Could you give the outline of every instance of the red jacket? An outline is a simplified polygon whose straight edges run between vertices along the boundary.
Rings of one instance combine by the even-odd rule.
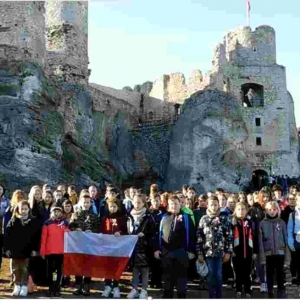
[[[124,214],[119,216],[117,216],[114,218],[111,216],[106,216],[102,218],[100,225],[100,233],[107,234],[113,234],[117,232],[120,232],[121,235],[126,235],[127,233],[127,219]]]
[[[43,227],[42,230],[42,237],[41,242],[40,255],[43,256],[53,254],[63,254],[64,252],[64,232],[69,231],[68,226],[68,222],[64,219],[63,219],[59,221],[52,219],[50,219],[45,222]]]

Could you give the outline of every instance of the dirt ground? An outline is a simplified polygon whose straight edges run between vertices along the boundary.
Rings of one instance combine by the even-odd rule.
[[[9,286],[10,282],[9,261],[8,259],[3,259],[2,268],[0,272],[0,298],[3,299],[12,298],[10,295],[12,291],[12,287]],[[208,290],[199,290],[199,283],[196,281],[192,283],[190,282],[188,286],[188,291],[187,298],[199,299],[208,298]],[[93,279],[92,287],[91,292],[91,296],[86,298],[97,299],[102,298],[102,293],[104,286],[102,281],[98,279]],[[120,281],[121,298],[125,298],[129,292],[131,288],[130,284],[131,274],[129,273],[124,273]],[[65,288],[62,289],[62,294],[61,298],[71,299],[72,298],[81,298],[84,296],[75,296],[71,293],[74,291],[74,278],[72,278],[71,287]],[[33,298],[37,299],[42,298],[46,298],[47,287],[36,287],[36,291],[31,295],[27,298]],[[235,297],[235,293],[232,287],[227,286],[223,285],[223,298],[232,299]],[[287,286],[287,298],[298,298],[297,289],[293,286]],[[148,295],[154,299],[161,298],[162,294],[160,290],[148,288]],[[263,294],[259,292],[259,287],[254,285],[253,292],[253,298],[268,298],[267,294]],[[174,297],[176,294],[174,292]]]

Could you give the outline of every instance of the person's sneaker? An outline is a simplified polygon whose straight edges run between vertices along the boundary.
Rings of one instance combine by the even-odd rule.
[[[19,296],[21,290],[21,286],[20,285],[16,285],[15,284],[14,289],[11,295],[14,296]]]
[[[140,294],[139,299],[147,299],[148,295],[147,291],[143,289],[142,289]]]
[[[102,294],[102,297],[106,298],[110,298],[109,297],[111,293],[112,289],[111,287],[107,285],[107,287],[106,285]]]
[[[132,299],[137,298],[139,297],[139,293],[136,289],[132,289],[131,291],[127,296],[128,299]]]
[[[120,291],[119,287],[115,287],[114,289],[113,287],[113,298],[120,298]]]
[[[267,287],[266,283],[262,283],[260,287],[260,292],[263,293],[267,292]]]
[[[23,297],[27,297],[28,291],[28,290],[27,286],[21,286],[21,288],[19,296]]]
[[[252,298],[251,294],[247,293],[246,293],[245,297],[248,299],[251,299]]]
[[[242,297],[242,293],[241,292],[237,292],[236,295],[235,299],[236,298],[237,299],[241,299]]]

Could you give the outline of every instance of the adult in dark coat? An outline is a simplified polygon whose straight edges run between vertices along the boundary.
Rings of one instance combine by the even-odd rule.
[[[195,229],[190,215],[184,213],[180,208],[180,199],[176,196],[172,196],[168,201],[168,211],[161,221],[159,237],[155,240],[159,242],[155,246],[155,258],[161,259],[163,268],[164,284],[164,291],[163,298],[173,298],[174,285],[176,284],[178,298],[186,298],[187,284],[189,261],[195,257]]]

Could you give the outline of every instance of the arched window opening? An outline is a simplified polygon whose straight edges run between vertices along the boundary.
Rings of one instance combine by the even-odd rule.
[[[148,120],[151,121],[154,119],[154,114],[151,110],[148,114]]]
[[[246,83],[241,86],[241,94],[244,108],[245,107],[263,107],[264,105],[264,89],[262,85],[260,85],[252,83]]]

